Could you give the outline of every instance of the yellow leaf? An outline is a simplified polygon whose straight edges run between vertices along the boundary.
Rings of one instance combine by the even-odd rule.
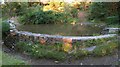
[[[69,52],[72,48],[72,44],[66,43],[64,44],[63,45],[63,49],[65,52]]]

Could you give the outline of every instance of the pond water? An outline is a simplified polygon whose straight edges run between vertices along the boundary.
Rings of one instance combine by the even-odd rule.
[[[88,36],[95,34],[100,34],[103,29],[105,26],[100,24],[101,25],[93,24],[73,24],[75,25],[69,24],[41,24],[39,25],[23,25],[17,26],[17,29],[21,31],[27,31],[35,33],[45,34],[56,35],[71,36],[87,36],[90,35]]]

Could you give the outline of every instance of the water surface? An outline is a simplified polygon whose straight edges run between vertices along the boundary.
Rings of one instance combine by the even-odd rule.
[[[104,26],[95,24],[73,24],[75,25],[69,24],[41,24],[39,25],[25,25],[17,26],[17,29],[23,31],[27,31],[35,33],[45,34],[56,35],[62,35],[67,36],[65,35],[70,36],[86,36],[96,34],[101,34],[99,33],[103,30]]]

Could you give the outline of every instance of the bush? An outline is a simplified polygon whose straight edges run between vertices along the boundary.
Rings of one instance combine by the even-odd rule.
[[[78,9],[76,8],[71,8],[71,11],[70,12],[73,18],[78,18]]]
[[[3,35],[7,33],[8,31],[9,33],[10,27],[10,26],[8,22],[4,21],[2,21],[2,33]]]
[[[119,20],[119,17],[117,16],[110,16],[106,18],[106,22],[108,22],[110,24],[118,24]]]
[[[24,24],[51,24],[64,23],[68,23],[77,22],[78,18],[76,17],[78,12],[77,13],[77,9],[73,8],[70,9],[72,10],[68,10],[63,12],[58,12],[53,10],[49,10],[45,11],[44,12],[43,7],[38,5],[39,6],[33,7],[31,7],[27,8],[25,12],[27,12],[22,15],[18,17],[20,18],[18,19],[19,21],[20,22]]]
[[[114,49],[118,47],[118,43],[116,42],[110,42],[107,44],[98,46],[94,49],[93,54],[96,56],[102,56],[107,55],[113,52]]]
[[[96,3],[92,3],[89,9],[90,14],[89,17],[90,20],[94,20],[96,22],[100,21],[105,22],[108,24],[118,24],[119,23],[118,19],[119,21],[118,14],[118,3],[112,2],[94,2]]]
[[[117,38],[115,37],[110,37],[112,38],[108,38],[96,39],[89,40],[78,42],[77,42],[73,44],[79,47],[80,46],[88,47],[95,46],[103,45],[107,43],[105,42],[111,41]]]
[[[31,7],[27,8],[24,14],[20,16],[19,15],[18,21],[23,24],[30,24],[31,19],[33,14],[36,12],[41,12],[41,6],[37,6],[35,7]],[[32,24],[32,23],[31,22],[31,24]]]
[[[2,16],[5,17],[7,16],[8,17],[16,16],[23,15],[28,7],[28,3],[26,2],[7,2],[1,6],[2,8]]]
[[[42,11],[44,10],[34,11],[34,12],[29,10],[29,12],[19,18],[20,20],[20,22],[24,22],[24,24],[51,24],[64,23],[69,23],[74,21],[77,19],[73,19],[68,13],[57,12],[51,11]]]

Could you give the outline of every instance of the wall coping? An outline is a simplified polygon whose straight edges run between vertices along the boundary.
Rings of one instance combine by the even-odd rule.
[[[37,37],[38,36],[45,37],[58,38],[67,38],[71,39],[84,40],[94,39],[105,38],[116,36],[116,34],[108,34],[96,36],[67,36],[55,35],[43,34],[35,33],[24,31],[16,31],[16,33],[17,33],[30,36],[36,36]]]

